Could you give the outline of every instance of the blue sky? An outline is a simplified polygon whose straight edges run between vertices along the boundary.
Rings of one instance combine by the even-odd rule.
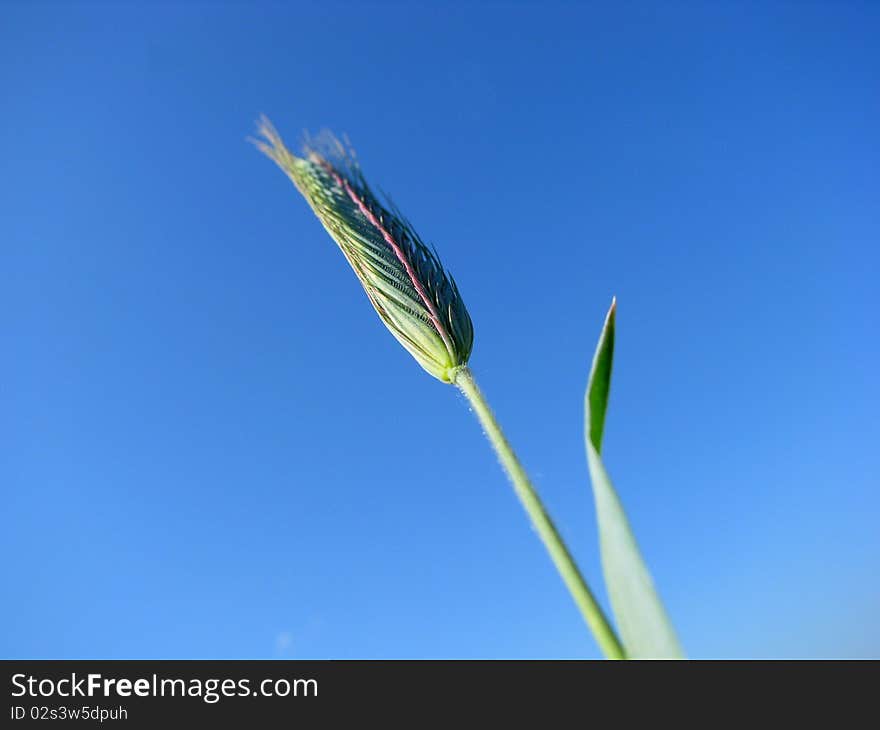
[[[582,396],[593,348],[611,295],[618,296],[618,340],[604,455],[687,652],[696,657],[880,656],[880,454],[877,416],[880,120],[880,9],[873,3],[344,4],[10,3],[0,8],[0,235],[2,582],[0,657],[143,658],[595,657],[599,654],[460,395],[426,375],[385,331],[339,252],[287,180],[245,141],[264,112],[288,139],[325,127],[350,135],[369,180],[389,192],[455,275],[476,327],[473,369],[588,577],[604,600],[582,436]]]

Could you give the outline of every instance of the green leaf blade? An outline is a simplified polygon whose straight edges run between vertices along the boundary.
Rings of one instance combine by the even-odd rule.
[[[598,523],[602,567],[613,611],[628,658],[683,658],[682,650],[640,551],[619,497],[600,457],[600,452],[610,387],[614,348],[616,301],[612,301],[594,356],[585,398],[585,443]]]
[[[600,453],[609,396],[615,334],[616,297],[612,302],[607,315],[593,359],[585,403],[586,413],[587,432],[589,440]]]

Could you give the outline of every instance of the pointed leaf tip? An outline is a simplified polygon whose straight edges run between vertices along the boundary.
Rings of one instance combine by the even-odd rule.
[[[605,419],[610,391],[615,335],[616,298],[613,298],[609,308],[592,362],[585,401],[586,421],[590,440],[597,452],[601,452],[601,446],[604,430]]]

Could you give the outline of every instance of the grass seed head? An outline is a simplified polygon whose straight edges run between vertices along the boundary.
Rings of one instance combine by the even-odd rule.
[[[361,283],[371,303],[389,330],[425,370],[444,382],[452,382],[457,368],[466,365],[473,345],[473,325],[454,281],[444,269],[434,250],[424,243],[409,223],[392,204],[380,202],[368,186],[351,149],[329,134],[324,134],[314,143],[306,144],[302,157],[291,154],[269,121],[263,117],[259,124],[259,138],[254,143],[287,174],[342,251]]]

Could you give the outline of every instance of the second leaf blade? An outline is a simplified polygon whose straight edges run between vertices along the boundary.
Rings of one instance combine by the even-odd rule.
[[[588,462],[596,508],[603,571],[614,614],[628,658],[681,658],[683,653],[670,621],[655,589],[652,578],[642,557],[621,502],[604,467],[600,454],[613,360],[616,302],[612,301],[594,357],[585,398],[585,437]]]

